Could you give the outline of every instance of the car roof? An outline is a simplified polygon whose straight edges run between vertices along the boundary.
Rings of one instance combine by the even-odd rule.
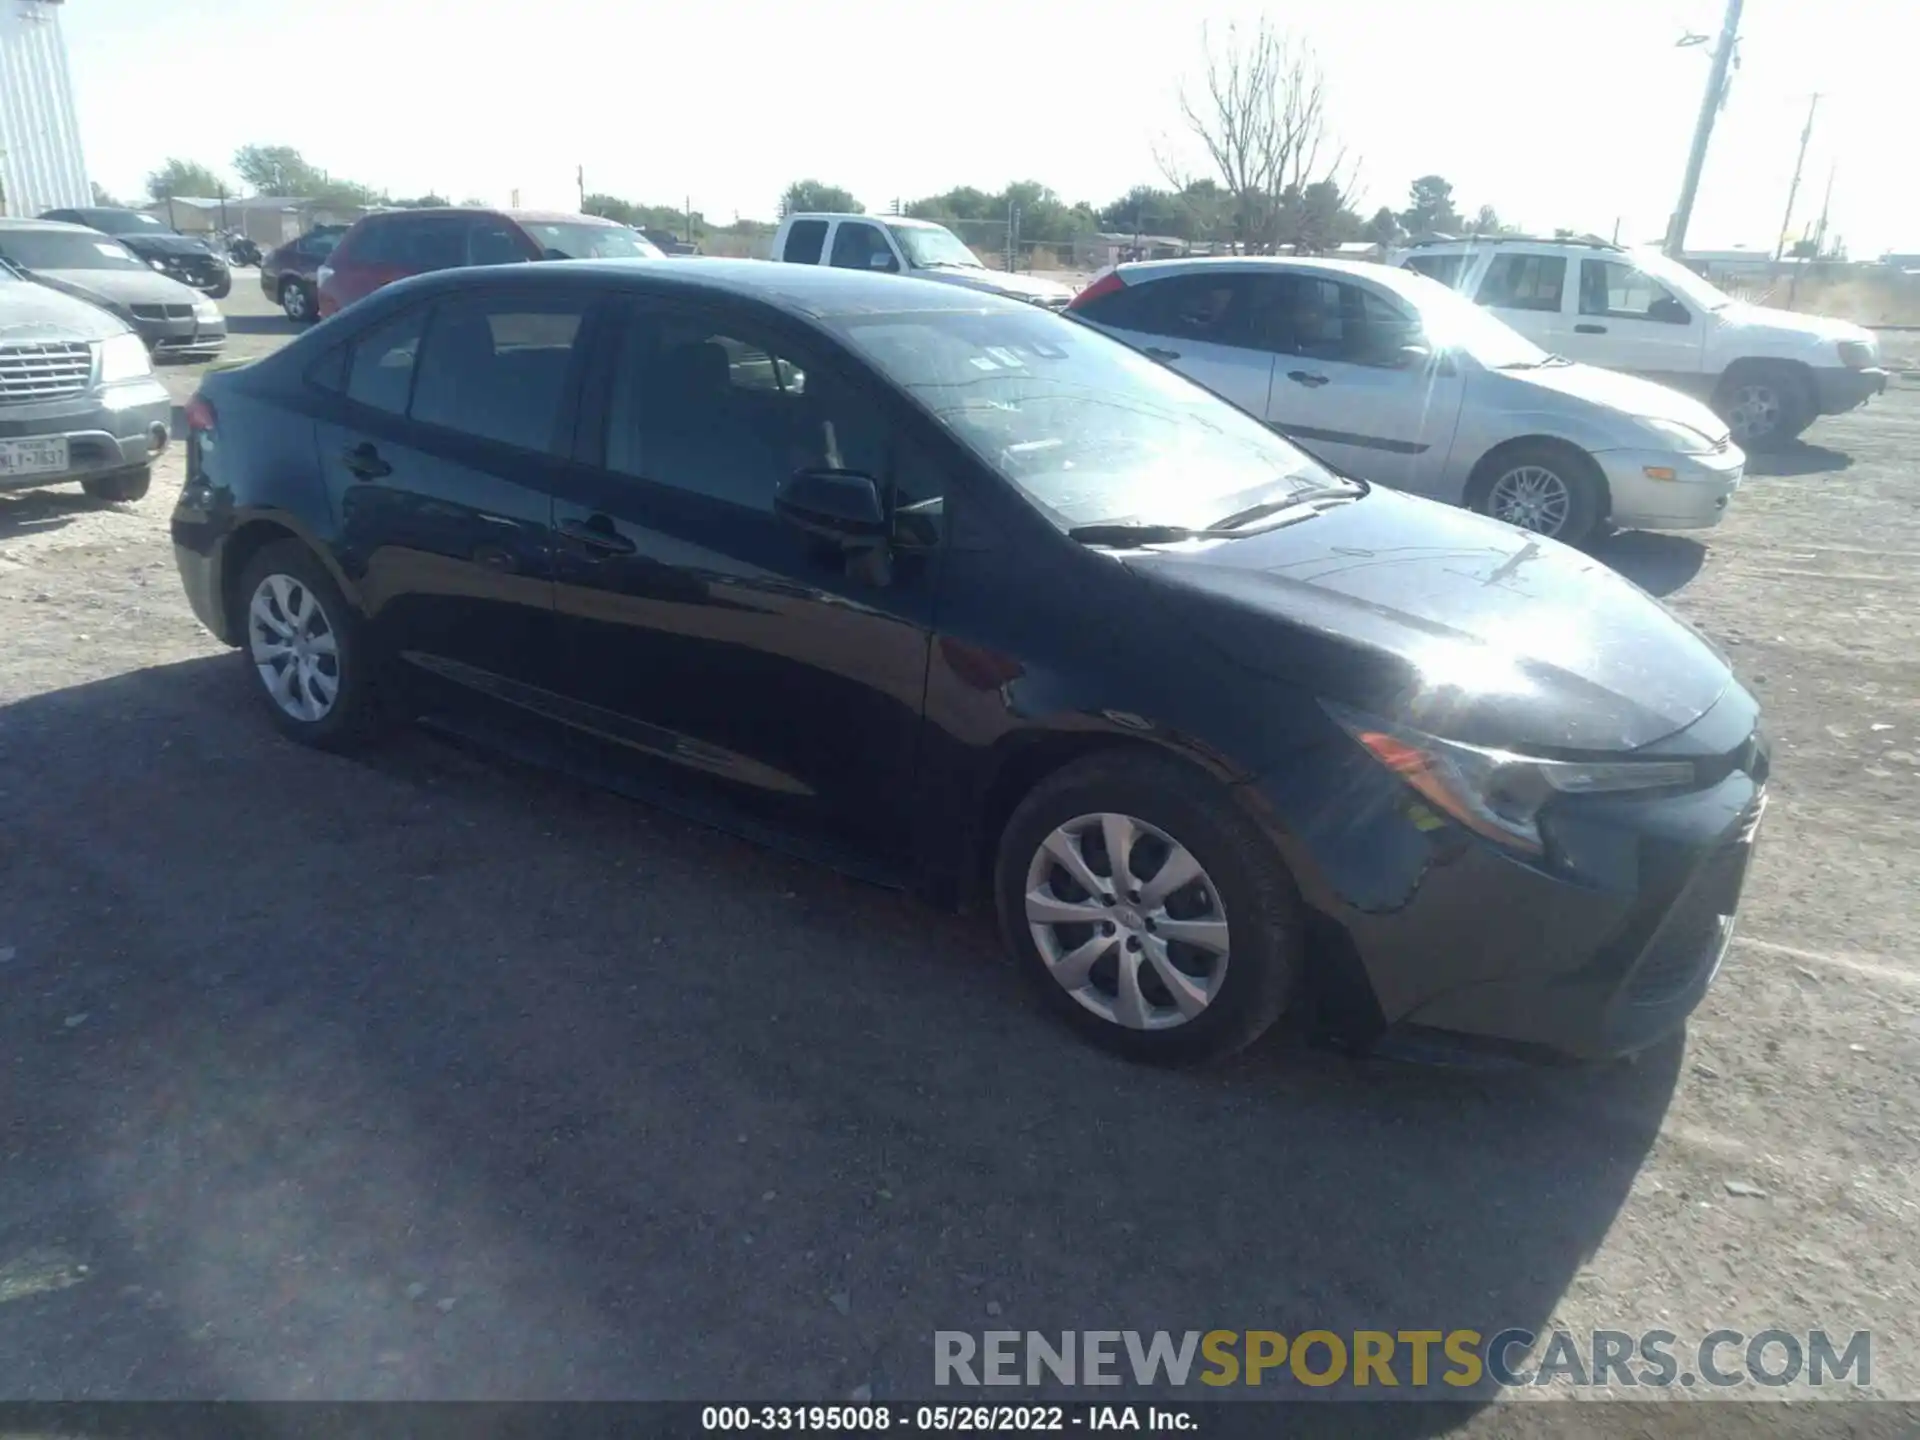
[[[719,296],[759,300],[795,314],[818,319],[844,315],[940,312],[963,313],[1000,312],[1032,314],[1036,307],[1022,300],[925,280],[839,268],[746,259],[704,258],[697,262],[648,258],[607,260],[569,260],[530,265],[475,267],[438,271],[403,282],[410,293],[571,284],[583,277],[642,293]]]
[[[85,225],[62,221],[54,221],[21,217],[0,217],[0,229],[16,231],[47,231],[96,235],[100,233]]]
[[[425,217],[431,218],[485,216],[506,217],[517,222],[583,224],[628,229],[622,223],[602,217],[573,212],[485,207],[448,207],[399,208],[372,212],[362,219],[388,221],[400,218]]]
[[[817,220],[826,221],[847,219],[868,221],[907,228],[946,229],[947,227],[937,222],[901,215],[874,215],[861,212],[798,212],[785,216],[783,224],[801,220]]]
[[[1355,261],[1309,257],[1271,256],[1221,256],[1217,257],[1191,257],[1124,263],[1115,270],[1126,282],[1163,278],[1182,273],[1256,273],[1280,271],[1348,276],[1367,279],[1378,279],[1391,272],[1389,268],[1369,261]]]

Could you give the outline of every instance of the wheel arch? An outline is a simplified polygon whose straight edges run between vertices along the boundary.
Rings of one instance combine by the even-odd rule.
[[[1506,439],[1487,450],[1472,466],[1462,496],[1462,503],[1469,508],[1476,508],[1497,476],[1498,468],[1516,452],[1530,448],[1542,448],[1556,451],[1570,458],[1597,488],[1600,501],[1599,517],[1603,520],[1612,514],[1611,490],[1603,469],[1586,448],[1565,436],[1546,432],[1535,432]]]
[[[358,593],[329,550],[297,518],[279,511],[250,516],[235,527],[222,544],[220,567],[221,614],[229,630],[225,638],[231,644],[241,644],[245,634],[244,610],[247,598],[239,594],[241,577],[252,560],[266,546],[288,540],[300,543],[315,556],[331,576],[350,605],[360,607]]]

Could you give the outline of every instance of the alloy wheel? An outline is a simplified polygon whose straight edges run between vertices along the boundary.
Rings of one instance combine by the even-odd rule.
[[[290,319],[297,322],[306,319],[310,306],[305,287],[297,283],[292,283],[285,286],[282,293],[283,310]]]
[[[340,691],[341,673],[336,632],[316,594],[297,578],[276,572],[263,578],[253,594],[248,610],[248,640],[251,659],[272,701],[289,717],[305,723],[319,722],[331,712]]]
[[[1769,383],[1749,382],[1736,387],[1726,414],[1735,442],[1744,445],[1767,438],[1779,427],[1783,412],[1783,399],[1777,388]]]
[[[1194,1020],[1219,996],[1230,956],[1230,928],[1220,893],[1193,853],[1166,833],[1134,816],[1108,812],[1082,815],[1055,828],[1036,849],[1027,869],[1024,907],[1030,933],[1049,974],[1079,1005],[1108,1022],[1133,1030],[1166,1030]]]
[[[1557,535],[1565,526],[1574,501],[1567,481],[1554,471],[1538,465],[1520,465],[1504,473],[1495,481],[1488,494],[1487,513],[1494,518],[1548,536]]]

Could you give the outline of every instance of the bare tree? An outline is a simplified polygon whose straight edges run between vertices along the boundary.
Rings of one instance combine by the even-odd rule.
[[[1221,47],[1203,30],[1205,66],[1202,94],[1181,90],[1180,107],[1185,125],[1201,143],[1222,185],[1234,199],[1236,238],[1249,245],[1270,248],[1282,239],[1284,200],[1330,183],[1343,201],[1350,195],[1354,176],[1347,170],[1347,152],[1329,137],[1325,75],[1310,45],[1275,29],[1264,19],[1250,34],[1230,25]],[[1191,181],[1163,159],[1160,166],[1177,189]]]

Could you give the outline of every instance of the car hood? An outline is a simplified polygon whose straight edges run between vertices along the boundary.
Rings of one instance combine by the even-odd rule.
[[[1722,322],[1746,327],[1765,328],[1824,341],[1845,341],[1874,343],[1876,338],[1869,329],[1850,321],[1737,302],[1717,312]]]
[[[128,326],[115,316],[63,290],[32,281],[10,282],[0,280],[0,344],[38,341],[101,340],[127,332]]]
[[[165,255],[202,255],[215,254],[211,246],[202,240],[178,234],[138,233],[113,237],[142,257]]]
[[[1654,599],[1597,560],[1551,540],[1458,509],[1377,488],[1361,498],[1254,536],[1130,554],[1121,562],[1182,611],[1180,623],[1250,670],[1419,729],[1470,743],[1540,753],[1630,751],[1670,736],[1706,713],[1733,681],[1729,665],[1711,645]]]
[[[1582,401],[1634,418],[1660,420],[1683,424],[1716,440],[1729,434],[1729,426],[1702,401],[1662,384],[1628,374],[1578,363],[1523,370],[1489,371],[1524,392],[1545,392]]]
[[[939,282],[1025,300],[1069,300],[1075,294],[1070,287],[1036,277],[986,269],[974,270],[970,268],[927,268],[915,272],[925,278]]]
[[[86,269],[82,270],[35,270],[35,278],[84,299],[109,306],[141,304],[192,304],[201,298],[198,292],[163,274],[150,270],[107,271]]]

